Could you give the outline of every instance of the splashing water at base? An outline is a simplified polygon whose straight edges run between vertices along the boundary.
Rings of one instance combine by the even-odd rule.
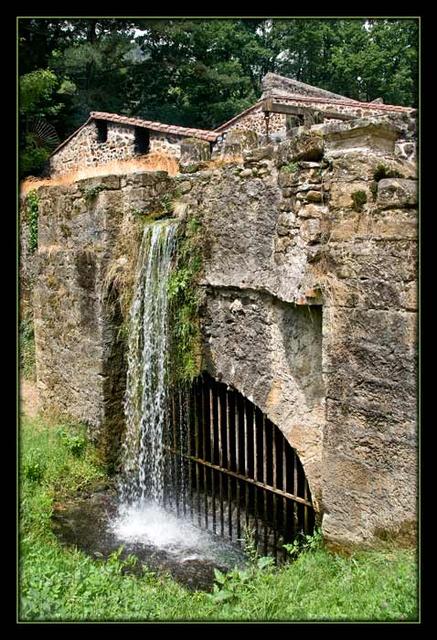
[[[114,532],[120,540],[154,545],[158,548],[177,553],[181,550],[196,548],[200,551],[205,549],[207,545],[205,539],[202,540],[202,532],[194,527],[191,523],[167,511],[153,503],[138,504],[128,505],[122,505],[119,511],[118,516],[112,527]]]
[[[196,527],[187,519],[165,510],[156,504],[150,502],[120,506],[116,519],[111,524],[111,529],[117,539],[122,543],[141,545],[145,547],[152,547],[165,558],[183,563],[196,561],[208,564],[218,564],[224,569],[230,568],[236,565],[241,565],[244,561],[242,552],[223,540],[219,539],[208,531],[202,530]]]
[[[163,508],[166,498],[185,501],[186,486],[181,463],[179,483],[166,470],[166,462],[164,436],[168,427],[167,405],[168,399],[167,379],[169,342],[168,331],[168,284],[176,243],[177,221],[161,221],[145,227],[138,260],[135,290],[130,315],[129,337],[127,358],[128,362],[125,403],[126,431],[122,449],[122,468],[118,484],[117,496],[108,494],[96,495],[86,500],[79,500],[67,510],[54,514],[54,525],[58,536],[68,544],[73,544],[99,558],[107,556],[121,547],[123,557],[132,554],[149,569],[168,572],[178,581],[190,588],[212,589],[215,567],[225,571],[244,564],[246,559],[240,549],[210,532],[195,526],[185,517]],[[181,440],[187,426],[181,414],[179,424],[175,425]]]

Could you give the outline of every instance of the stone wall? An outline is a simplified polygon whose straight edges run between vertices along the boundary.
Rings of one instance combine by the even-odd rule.
[[[50,158],[50,172],[53,177],[88,167],[102,165],[113,161],[131,159],[138,155],[135,150],[135,129],[131,126],[107,122],[107,142],[99,142],[96,122],[93,120],[87,124]],[[159,151],[177,158],[180,158],[180,145],[185,137],[150,131],[150,152]]]
[[[41,188],[40,244],[37,256],[39,273],[35,298],[38,377],[45,406],[58,408],[88,422],[100,433],[109,434],[113,451],[122,425],[123,349],[118,337],[122,313],[108,284],[108,273],[123,273],[133,255],[116,249],[131,227],[131,210],[156,210],[163,193],[177,194],[175,210],[181,216],[195,216],[201,223],[205,240],[202,287],[205,301],[202,312],[204,369],[248,397],[282,430],[302,461],[326,539],[333,545],[373,543],[381,536],[413,535],[416,515],[416,166],[394,152],[402,130],[386,118],[298,129],[285,143],[247,150],[243,162],[169,179],[164,174],[145,173],[83,181],[72,187]],[[97,183],[104,189],[95,194]]]
[[[163,172],[110,176],[81,180],[69,186],[39,187],[38,251],[33,258],[36,276],[33,293],[38,386],[43,410],[68,415],[89,425],[91,435],[99,441],[106,459],[111,463],[117,458],[116,453],[124,422],[122,405],[126,372],[122,326],[124,320],[120,300],[124,286],[133,284],[122,275],[133,273],[141,232],[138,212],[155,213],[159,210],[162,195],[170,191],[167,174]]]
[[[208,240],[204,284],[207,294],[204,328],[206,366],[212,375],[233,386],[256,403],[283,432],[300,456],[317,509],[323,514],[323,532],[333,547],[369,543],[388,536],[411,542],[415,534],[416,504],[416,284],[416,166],[400,158],[394,148],[402,130],[386,118],[315,126],[312,130],[299,129],[295,137],[278,146],[256,149],[245,154],[244,166],[233,165],[213,174],[193,177],[184,201],[203,222]]]

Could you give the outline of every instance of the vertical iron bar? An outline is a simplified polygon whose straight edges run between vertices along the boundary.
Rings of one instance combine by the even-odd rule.
[[[254,462],[254,480],[258,480],[258,472],[257,449],[257,439],[256,416],[256,409],[257,408],[253,407],[253,440]],[[257,497],[258,491],[256,487],[254,487],[254,513],[255,535],[255,541],[256,547],[258,544],[258,503]]]
[[[199,457],[199,430],[198,415],[196,410],[195,401],[195,392],[193,387],[190,395],[190,399],[192,396],[193,402],[194,424],[195,446],[195,458],[198,459]],[[201,518],[200,495],[199,464],[196,460],[195,466],[196,482],[196,493],[197,513],[197,517],[199,526],[201,526]]]
[[[216,396],[217,400],[217,418],[218,440],[218,450],[219,466],[222,467],[223,465],[222,434],[222,399],[219,389]],[[222,537],[224,534],[224,521],[223,498],[223,475],[220,471],[219,476],[219,499],[220,521],[220,533]]]
[[[266,430],[266,421],[265,416],[263,413],[262,424],[263,448],[263,482],[266,486],[267,482],[267,453]],[[267,555],[267,494],[266,490],[263,491],[264,523],[264,555]]]
[[[210,427],[209,431],[210,445],[210,451],[211,461],[214,465],[214,406],[213,389],[211,385],[209,389],[210,409]],[[215,478],[214,471],[215,470],[211,469],[211,478],[212,500],[212,514],[213,532],[216,533],[216,524],[215,501]]]
[[[239,398],[235,397],[235,469],[238,474],[240,470],[239,439],[239,418],[238,399]],[[240,511],[240,480],[236,478],[236,495],[237,517],[237,539],[240,540],[241,536]]]
[[[308,526],[308,508],[306,504],[304,506],[304,532],[305,534],[309,533]],[[304,479],[304,499],[308,501],[308,488],[307,481],[308,480]]]
[[[244,465],[245,477],[249,477],[248,458],[248,444],[247,421],[247,403],[244,397],[244,412],[243,416],[244,422],[243,421],[244,437]],[[248,496],[249,490],[248,484],[246,481],[245,486],[245,517],[246,529],[249,525],[249,494]]]
[[[287,480],[286,457],[286,443],[285,438],[282,441],[282,477],[283,491],[287,491]],[[287,500],[284,496],[283,501],[283,542],[286,542],[287,526]],[[286,557],[287,553],[284,547],[283,552],[284,560]]]
[[[226,388],[225,396],[226,400],[226,434],[227,456],[227,468],[231,470],[231,448],[230,425],[229,393],[228,388]],[[232,490],[231,479],[229,476],[227,479],[227,483],[228,515],[228,524],[229,536],[232,541]]]
[[[272,481],[273,486],[277,489],[277,454],[276,439],[277,433],[274,428],[272,431],[272,456],[273,460]],[[273,535],[274,555],[276,561],[277,559],[277,495],[275,492],[272,496],[273,508]]]
[[[193,518],[193,493],[192,470],[192,461],[188,457],[188,493],[189,499],[190,517]],[[187,425],[188,429],[187,440],[187,453],[189,457],[192,455],[192,435],[191,422],[189,414],[187,416]],[[183,420],[182,393],[180,389],[178,393],[179,403],[179,418],[182,423]]]
[[[203,384],[199,381],[199,391],[200,389],[199,398],[199,419],[201,420],[202,430],[202,448],[203,460],[206,461],[206,434],[204,412],[204,388]],[[209,528],[208,527],[208,501],[207,478],[207,469],[205,465],[203,465],[203,480],[204,502],[205,529]]]
[[[298,479],[297,458],[296,454],[293,448],[293,494],[298,497]],[[298,532],[298,524],[299,526],[298,517],[298,505],[294,500],[293,505],[293,533],[295,536]]]

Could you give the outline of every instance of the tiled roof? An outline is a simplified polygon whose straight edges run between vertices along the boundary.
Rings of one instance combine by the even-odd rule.
[[[408,113],[416,111],[412,108],[394,105],[389,105],[378,103],[370,103],[357,101],[350,99],[337,100],[325,98],[306,96],[298,94],[294,96],[287,94],[283,94],[272,92],[268,96],[285,102],[289,101],[293,102],[312,103],[318,103],[336,106],[348,106],[356,108],[377,110],[383,112],[389,112]],[[264,100],[263,98],[247,109],[221,125],[214,130],[218,134],[223,133],[226,128],[255,109],[262,106]]]
[[[356,108],[372,109],[376,110],[406,113],[415,111],[415,108],[371,102],[362,102],[351,99],[336,100],[332,99],[297,95],[293,96],[289,94],[272,93],[270,97],[282,100],[284,100],[321,103],[328,104],[335,106],[350,106]]]
[[[150,129],[154,131],[175,135],[199,138],[209,142],[214,142],[217,138],[219,134],[212,131],[194,128],[188,128],[172,125],[167,125],[162,123],[135,118],[104,112],[91,112],[89,117],[84,124],[75,131],[52,152],[51,156],[55,155],[59,150],[63,147],[80,131],[92,120],[103,120],[126,125],[142,127]]]
[[[116,123],[147,128],[152,130],[175,135],[200,138],[209,142],[214,142],[218,136],[214,131],[193,128],[189,128],[173,125],[169,125],[158,122],[135,118],[114,114],[102,112],[90,112],[90,118],[108,121]]]

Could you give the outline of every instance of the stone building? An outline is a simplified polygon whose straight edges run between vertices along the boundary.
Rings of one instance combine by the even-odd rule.
[[[165,153],[180,160],[183,142],[193,138],[204,143],[209,153],[209,146],[217,139],[217,134],[211,131],[177,126],[114,114],[101,112],[91,112],[87,121],[58,147],[52,154],[49,161],[50,173],[53,177],[86,167],[99,165],[119,160],[126,160],[157,151]]]
[[[118,160],[130,159],[156,151],[171,155],[183,164],[189,164],[193,161],[204,160],[222,155],[235,155],[266,142],[277,143],[286,139],[300,126],[312,126],[329,122],[341,122],[363,117],[383,117],[394,119],[404,131],[398,142],[401,152],[410,157],[414,152],[414,146],[410,143],[414,135],[413,108],[383,104],[379,101],[368,103],[358,101],[269,72],[263,79],[263,94],[258,102],[212,131],[193,128],[188,128],[103,112],[91,112],[87,121],[55,150],[50,159],[50,175],[55,176],[89,166],[95,166]]]
[[[357,101],[301,82],[272,73],[267,73],[262,82],[263,93],[259,101],[244,111],[218,127],[214,131],[218,136],[213,148],[225,152],[228,145],[232,153],[242,138],[246,142],[244,134],[249,131],[257,133],[259,139],[264,142],[279,142],[288,138],[299,125],[310,126],[331,122],[341,122],[366,117],[384,117],[395,120],[405,130],[398,143],[405,157],[414,153],[414,145],[407,144],[415,135],[415,122],[412,118],[415,112],[412,108],[394,105],[385,105],[379,99],[369,103]]]
[[[70,185],[39,186],[38,244],[35,265],[34,305],[38,384],[44,408],[64,413],[89,424],[91,434],[109,441],[109,449],[117,447],[117,436],[123,429],[123,399],[126,372],[125,347],[120,330],[124,320],[117,300],[119,283],[132,267],[140,235],[137,211],[150,216],[159,209],[183,222],[193,217],[203,230],[203,275],[200,284],[205,299],[201,315],[203,370],[248,398],[280,429],[301,460],[326,540],[334,546],[377,543],[381,539],[415,540],[417,513],[417,178],[414,157],[414,109],[374,103],[360,103],[269,74],[266,78],[262,100],[212,133],[149,122],[142,127],[162,148],[179,155],[190,138],[213,146],[219,133],[223,152],[241,147],[240,161],[171,177],[164,172],[142,172],[89,178]],[[104,160],[96,151],[113,142],[113,156],[134,153],[138,120],[96,113],[54,155],[52,159],[78,165]],[[265,144],[265,101],[269,100],[301,111],[270,115],[270,132],[284,138],[276,144]],[[304,126],[290,126],[289,117],[308,119]],[[99,129],[106,122],[107,142],[98,142]],[[171,213],[163,205],[163,196],[173,201]],[[257,148],[244,150],[242,140]],[[29,242],[23,228],[22,243]]]

